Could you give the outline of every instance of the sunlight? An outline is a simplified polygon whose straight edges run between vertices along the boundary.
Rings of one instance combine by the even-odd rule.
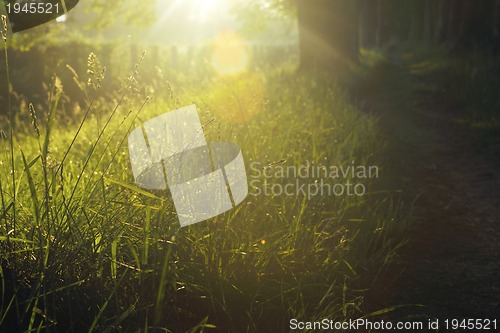
[[[169,20],[171,16],[175,11],[175,10],[179,8],[182,3],[182,0],[177,0],[166,3],[163,1],[158,1],[156,5],[156,8],[159,13],[159,19],[157,23],[158,24],[163,24]]]
[[[192,14],[190,17],[191,20],[201,22],[213,21],[219,19],[217,14],[220,10],[222,5],[223,0],[193,0],[193,9]]]

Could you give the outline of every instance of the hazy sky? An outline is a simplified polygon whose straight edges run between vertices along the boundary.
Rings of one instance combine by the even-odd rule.
[[[160,42],[173,43],[171,42],[186,43],[198,43],[214,36],[220,31],[230,29],[237,29],[238,25],[234,17],[230,12],[233,4],[233,0],[158,0],[157,5],[157,13],[158,21],[150,28],[149,37]]]
[[[118,24],[107,29],[103,32],[86,31],[82,29],[82,33],[88,36],[100,36],[110,39],[127,39],[134,43],[139,42],[167,44],[176,44],[180,46],[199,45],[211,40],[222,32],[232,31],[241,32],[242,23],[235,14],[235,6],[240,6],[245,3],[251,6],[256,6],[266,2],[263,0],[156,0],[156,21],[145,28],[140,28],[123,24]],[[279,41],[289,28],[286,23],[278,21],[270,21],[266,31],[262,35],[268,40]],[[88,16],[85,12],[85,5],[81,4],[68,14],[68,23],[75,29],[80,29],[87,22]]]

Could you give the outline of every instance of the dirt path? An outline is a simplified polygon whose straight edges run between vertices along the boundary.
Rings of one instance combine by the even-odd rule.
[[[375,112],[381,115],[381,125],[385,130],[390,143],[386,162],[388,174],[393,178],[388,182],[394,190],[403,189],[406,202],[415,197],[414,222],[410,230],[410,240],[400,259],[405,268],[402,274],[384,295],[386,305],[415,304],[400,309],[391,314],[391,319],[458,318],[496,319],[500,327],[500,168],[488,158],[475,150],[449,118],[440,114],[439,106],[428,100],[426,95],[415,90],[414,79],[406,73],[407,67],[388,65],[384,83],[377,88],[370,97],[371,106]]]

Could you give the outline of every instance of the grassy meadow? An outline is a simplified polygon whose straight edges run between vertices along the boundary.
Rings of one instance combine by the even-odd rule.
[[[500,1],[434,1],[142,0],[96,1],[88,0],[56,13],[35,13],[45,7],[32,1],[5,1],[1,7],[0,98],[0,333],[35,332],[177,332],[317,332],[303,324],[327,320],[337,324],[359,318],[377,322],[430,324],[432,320],[451,319],[476,318],[475,329],[498,310],[498,174],[500,142],[500,74]],[[181,228],[171,190],[144,190],[135,183],[128,145],[128,135],[154,117],[195,104],[207,142],[231,142],[241,149],[247,174],[249,194],[238,206],[216,217]],[[472,330],[467,319],[456,329]],[[34,28],[26,23],[46,22]]]
[[[8,112],[0,120],[0,236],[1,266],[0,325],[2,331],[91,332],[258,332],[287,331],[292,318],[307,321],[326,318],[337,321],[370,315],[364,295],[382,283],[385,270],[397,259],[397,250],[404,240],[394,235],[409,219],[397,198],[381,189],[380,179],[367,179],[365,196],[250,195],[236,208],[221,216],[181,229],[168,191],[145,192],[134,184],[127,148],[128,133],[149,119],[182,106],[196,103],[208,141],[224,141],[236,143],[242,150],[250,180],[260,176],[248,166],[254,162],[269,170],[282,165],[299,167],[309,163],[328,166],[373,165],[380,169],[380,178],[386,177],[381,159],[385,144],[375,116],[357,109],[344,89],[330,77],[320,77],[297,71],[293,65],[285,64],[264,70],[254,70],[231,76],[205,75],[199,80],[165,77],[153,80],[141,75],[141,69],[149,62],[147,54],[134,71],[123,77],[121,87],[114,90],[105,89],[106,76],[96,55],[81,55],[88,63],[87,73],[65,68],[84,96],[83,103],[73,103],[55,70],[46,83],[45,101],[34,105],[28,100],[11,98]],[[13,90],[9,97],[23,92]]]

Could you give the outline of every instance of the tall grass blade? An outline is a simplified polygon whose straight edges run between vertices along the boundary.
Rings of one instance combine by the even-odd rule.
[[[128,271],[124,271],[123,275],[121,276],[119,280],[115,285],[108,297],[102,306],[101,306],[99,311],[97,315],[94,319],[88,331],[88,333],[93,333],[101,317],[109,304],[109,303],[117,291],[126,275]]]

